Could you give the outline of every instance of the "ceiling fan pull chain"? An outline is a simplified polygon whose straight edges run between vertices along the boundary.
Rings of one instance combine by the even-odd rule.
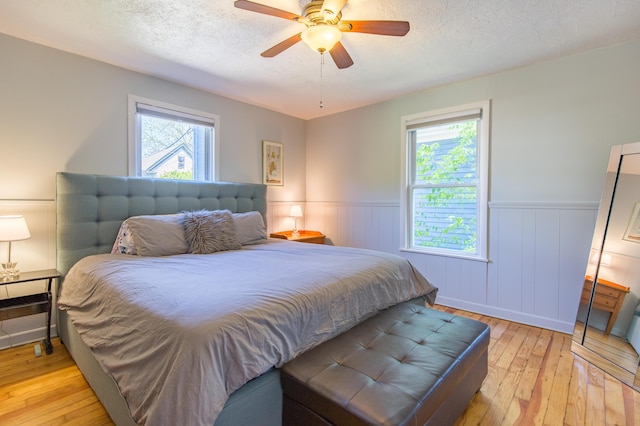
[[[323,74],[324,56],[324,52],[321,52],[320,71],[320,102],[319,106],[321,110],[323,107]]]

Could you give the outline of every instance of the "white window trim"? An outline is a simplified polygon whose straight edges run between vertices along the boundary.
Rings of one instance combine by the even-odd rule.
[[[128,97],[128,176],[140,176],[142,157],[141,148],[136,139],[136,113],[137,109],[136,105],[140,103],[154,107],[171,110],[179,113],[206,118],[214,122],[214,139],[211,163],[214,169],[212,177],[213,181],[219,181],[220,121],[219,115],[209,113],[147,98],[129,94]]]
[[[413,252],[474,260],[488,262],[488,190],[490,132],[491,122],[491,104],[490,100],[473,103],[414,114],[401,117],[401,213],[400,217],[401,227],[401,251]],[[410,162],[412,159],[410,141],[407,137],[407,128],[412,125],[424,123],[445,119],[476,109],[482,109],[482,121],[478,154],[479,195],[477,206],[477,219],[478,227],[476,237],[476,253],[467,255],[462,252],[458,253],[430,248],[420,249],[411,246],[410,224],[412,212],[407,203],[410,199],[409,186],[411,170]]]

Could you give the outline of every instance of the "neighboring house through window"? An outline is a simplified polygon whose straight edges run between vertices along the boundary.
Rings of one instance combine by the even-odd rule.
[[[486,101],[454,108],[423,113],[403,118],[405,169],[403,175],[403,221],[404,249],[430,253],[483,260],[487,260],[487,236],[488,162],[490,103]]]
[[[216,124],[219,119],[216,115],[129,95],[129,174],[134,176],[175,179],[206,181],[216,180]]]

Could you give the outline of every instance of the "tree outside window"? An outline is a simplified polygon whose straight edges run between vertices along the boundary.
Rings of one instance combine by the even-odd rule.
[[[416,130],[416,184],[420,186],[414,190],[414,210],[413,245],[421,247],[432,247],[472,252],[476,251],[476,157],[477,119],[460,123],[428,127]]]
[[[215,123],[218,118],[210,114],[129,95],[129,100],[132,113],[130,140],[130,150],[133,160],[130,164],[130,173],[138,176],[156,178],[209,181],[214,180]]]
[[[407,161],[403,181],[407,188],[404,209],[404,245],[407,249],[437,254],[458,256],[486,260],[488,149],[489,101],[421,114],[405,118]]]

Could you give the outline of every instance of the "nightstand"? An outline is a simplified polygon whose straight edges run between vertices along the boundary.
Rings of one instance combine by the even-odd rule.
[[[0,321],[30,315],[47,312],[47,335],[44,341],[45,349],[46,354],[51,354],[53,350],[50,331],[51,325],[52,297],[51,289],[53,279],[59,279],[61,275],[57,270],[52,269],[27,272],[21,272],[19,276],[8,278],[0,278],[0,286],[13,285],[21,283],[43,280],[47,280],[46,290],[40,293],[4,299],[0,299]]]
[[[292,235],[292,231],[285,231],[273,233],[270,234],[270,237],[273,238],[285,239],[291,241],[310,243],[319,244],[324,244],[325,240],[325,235],[320,232],[316,231],[304,230],[299,230],[299,236],[295,237]]]
[[[605,335],[609,335],[616,321],[626,295],[630,290],[630,288],[604,279],[598,279],[598,283],[593,300],[592,307],[611,313],[606,328]],[[592,276],[586,276],[580,302],[588,305],[592,290],[593,280]]]

